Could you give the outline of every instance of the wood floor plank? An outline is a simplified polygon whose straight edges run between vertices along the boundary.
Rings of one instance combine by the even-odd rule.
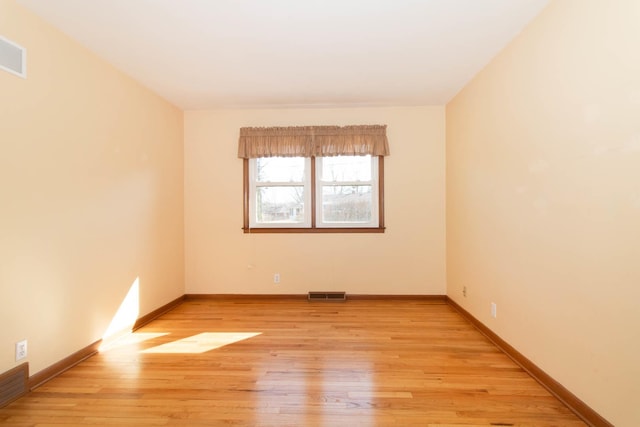
[[[507,425],[584,426],[582,422],[445,303],[416,300],[355,300],[344,303],[312,303],[302,300],[215,300],[199,299],[186,301],[168,313],[28,394],[0,411],[0,424],[10,426],[116,425],[137,426],[199,426],[232,425],[280,426],[486,426]]]

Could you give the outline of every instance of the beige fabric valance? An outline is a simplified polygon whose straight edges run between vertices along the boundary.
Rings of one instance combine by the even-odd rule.
[[[386,133],[386,125],[357,125],[355,126],[313,126],[291,127],[272,127],[266,128],[246,127],[240,129],[238,152],[238,158],[279,157],[299,157],[351,155],[364,155],[385,156],[390,155]]]

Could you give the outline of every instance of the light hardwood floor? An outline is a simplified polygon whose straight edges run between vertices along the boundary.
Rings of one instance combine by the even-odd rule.
[[[107,349],[54,379],[0,411],[0,424],[11,426],[111,425],[134,426],[206,426],[231,425],[282,426],[486,426],[526,425],[555,426],[575,426],[584,424],[445,303],[414,300],[354,300],[343,303],[308,302],[303,300],[190,300]]]

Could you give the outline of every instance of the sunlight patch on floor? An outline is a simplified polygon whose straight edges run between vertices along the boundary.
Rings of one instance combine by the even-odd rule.
[[[206,332],[179,340],[164,344],[148,349],[141,351],[141,353],[161,353],[165,354],[170,353],[181,354],[185,353],[192,354],[197,354],[202,353],[254,337],[261,334],[260,332],[250,332],[246,333],[234,332]]]
[[[169,334],[167,333],[146,333],[130,333],[122,336],[115,340],[112,340],[108,343],[100,346],[100,350],[101,352],[138,344],[145,341],[164,336]]]

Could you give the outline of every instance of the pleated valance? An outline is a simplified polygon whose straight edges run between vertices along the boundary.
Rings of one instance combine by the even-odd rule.
[[[354,125],[352,126],[311,126],[289,127],[245,127],[240,129],[238,152],[238,158],[281,157],[325,157],[343,155],[364,155],[385,156],[390,155],[386,133],[386,125]]]

